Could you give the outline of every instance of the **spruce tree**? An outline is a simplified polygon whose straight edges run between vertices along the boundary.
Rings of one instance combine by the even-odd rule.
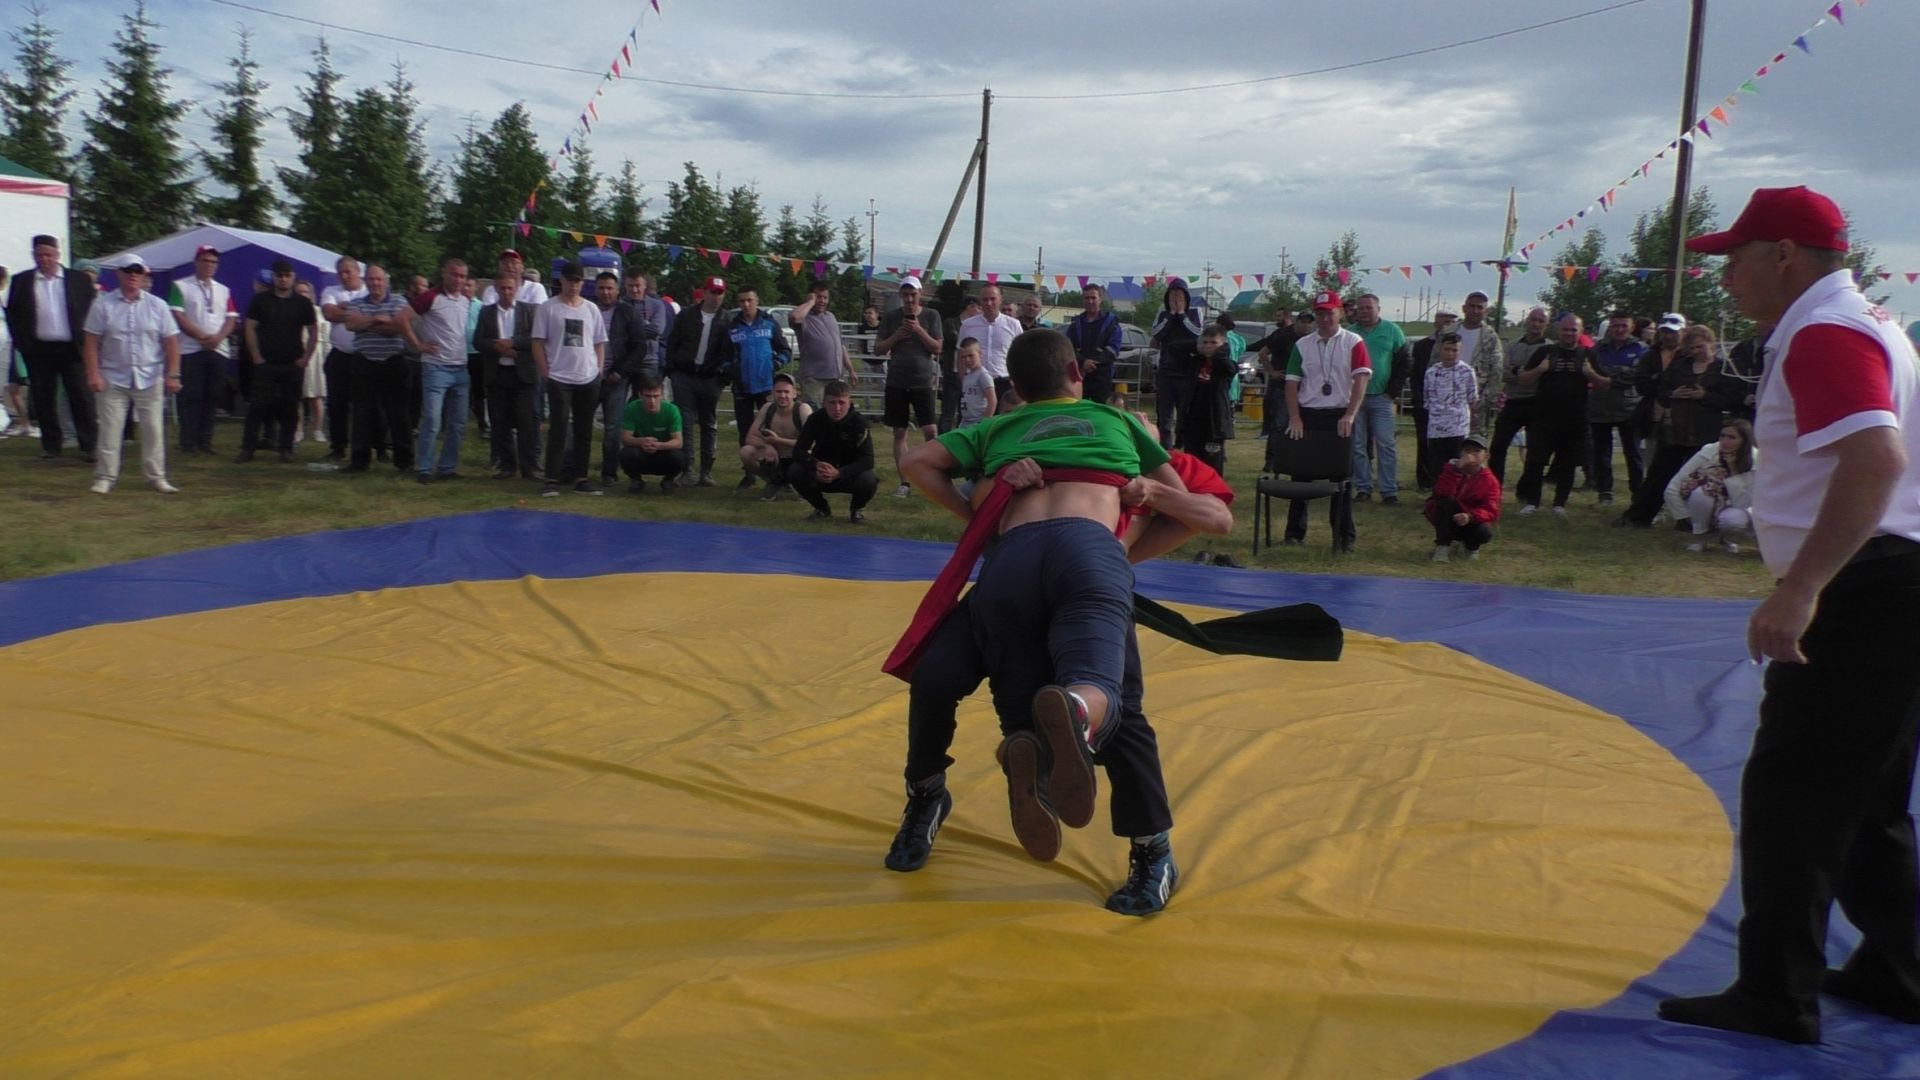
[[[1590,228],[1578,241],[1569,243],[1551,263],[1539,269],[1551,276],[1538,294],[1539,301],[1550,308],[1556,317],[1569,313],[1581,316],[1589,327],[1604,319],[1613,306],[1614,286],[1627,279],[1610,269],[1595,281],[1584,268],[1605,264],[1606,237],[1596,228]],[[1562,270],[1563,266],[1578,267],[1570,276]]]
[[[793,271],[789,259],[803,257],[804,249],[800,236],[800,227],[791,204],[781,206],[769,243],[771,254],[775,256],[774,287],[778,303],[796,304],[805,298],[811,278],[811,267],[805,267],[798,273]]]
[[[1624,273],[1613,287],[1614,304],[1637,315],[1656,318],[1671,309],[1672,272],[1659,269],[1672,266],[1672,202],[1663,202],[1658,208],[1640,215],[1629,235],[1630,250],[1625,263],[1642,271]],[[1687,252],[1685,266],[1701,268],[1701,274],[1684,278],[1681,311],[1691,321],[1718,325],[1723,315],[1736,320],[1739,314],[1718,282],[1718,274],[1707,271],[1705,256]],[[1705,187],[1695,190],[1688,207],[1689,234],[1697,234],[1714,230],[1718,210]]]
[[[666,213],[663,218],[659,237],[662,242],[681,248],[680,258],[670,261],[662,277],[660,291],[688,304],[695,284],[721,271],[716,255],[700,255],[698,247],[710,249],[728,246],[720,242],[722,214],[725,204],[717,188],[703,176],[695,162],[685,162],[683,180],[668,185]]]
[[[139,0],[114,40],[105,86],[98,94],[98,109],[84,121],[90,143],[81,152],[82,183],[74,203],[75,249],[96,254],[155,240],[175,231],[191,221],[193,187],[174,127],[190,104],[172,99],[168,84],[169,69],[160,64],[160,48],[151,37],[157,26],[149,17],[144,0]]]
[[[530,267],[542,266],[559,247],[541,229],[530,227],[526,237],[505,223],[515,222],[530,194],[536,194],[535,209],[527,215],[532,226],[544,221],[549,211],[549,191],[535,189],[547,176],[546,160],[535,142],[530,116],[523,104],[516,103],[503,110],[484,131],[469,127],[451,175],[449,197],[442,210],[441,242],[447,253],[466,259],[483,278],[494,272],[497,252],[509,246],[521,251]]]
[[[263,230],[271,228],[280,203],[260,169],[258,157],[262,141],[261,131],[266,113],[259,102],[268,85],[258,79],[259,65],[251,55],[251,34],[244,26],[239,32],[239,51],[232,60],[233,80],[217,87],[228,99],[212,111],[218,153],[203,154],[211,178],[231,191],[232,195],[208,197],[202,201],[202,211],[210,221],[246,229]]]
[[[290,199],[292,232],[307,241],[359,256],[357,252],[346,250],[334,228],[334,213],[341,203],[352,198],[354,189],[342,172],[337,152],[342,106],[336,90],[342,76],[332,67],[329,46],[324,36],[317,42],[308,86],[300,92],[301,110],[289,115],[289,125],[300,147],[298,168],[279,168],[279,178]]]
[[[600,215],[603,227],[612,236],[644,241],[650,239],[649,226],[644,216],[647,200],[642,195],[642,186],[636,178],[632,159],[624,159],[620,172],[610,181],[608,199]],[[623,254],[623,263],[630,269],[635,268],[656,273],[664,263],[656,248],[644,245],[636,245]]]
[[[28,9],[32,19],[25,28],[9,34],[15,45],[19,79],[0,73],[0,155],[55,179],[69,180],[75,172],[62,129],[66,110],[77,92],[68,88],[70,63],[55,50],[56,31],[44,22],[45,10],[37,4]]]
[[[354,178],[354,189],[332,206],[326,230],[331,247],[358,258],[383,264],[395,281],[412,272],[434,277],[440,260],[438,246],[432,233],[437,215],[432,210],[439,191],[430,172],[411,87],[402,69],[398,68],[387,86],[363,88],[343,107],[334,157],[340,175]]]
[[[744,288],[754,288],[764,304],[772,293],[773,270],[764,256],[767,250],[765,224],[758,191],[750,185],[739,185],[730,189],[721,217],[719,246],[735,253],[723,275],[732,293]]]
[[[838,261],[848,264],[848,268],[833,275],[832,305],[836,316],[844,321],[858,321],[868,301],[867,279],[862,269],[866,257],[865,238],[859,219],[850,216],[841,223],[841,248],[836,257]]]

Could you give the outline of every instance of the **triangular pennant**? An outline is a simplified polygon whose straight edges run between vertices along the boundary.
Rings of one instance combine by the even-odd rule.
[[[1575,266],[1571,265],[1564,265],[1560,268],[1563,279],[1570,282],[1579,269]]]
[[[863,264],[861,268],[864,279],[869,280],[873,277],[874,267],[870,264]]]
[[[1257,272],[1254,276],[1257,287],[1264,288],[1266,274]],[[1131,285],[1131,278],[1123,278],[1126,284]]]
[[[827,262],[818,260],[813,263],[814,274],[816,279],[824,279],[827,275]]]
[[[1019,273],[1009,273],[1008,276],[1011,280],[1017,283],[1025,283],[1023,275]]]
[[[1463,268],[1469,272],[1472,270],[1472,262],[1468,260],[1462,262]]]
[[[618,245],[623,255],[629,253],[633,247],[634,241],[624,238],[618,239]]]
[[[703,257],[709,257],[713,254],[709,249],[703,246],[696,246],[695,251],[696,249],[697,254]]]
[[[1242,274],[1235,274],[1231,276],[1235,284],[1237,290],[1242,289],[1244,278]]]
[[[1908,272],[1903,275],[1909,284],[1913,284],[1920,283],[1920,272]]]
[[[660,14],[659,0],[651,0],[651,6],[656,14]]]
[[[928,279],[937,284],[943,280],[945,275],[945,271],[936,268],[927,272]]]
[[[670,261],[678,261],[681,257],[683,253],[683,249],[680,245],[669,244],[667,247],[668,256]]]
[[[560,232],[557,227],[544,227],[543,231],[549,239],[559,240]]]
[[[1689,277],[1695,278],[1699,278],[1703,276],[1705,272],[1705,268],[1698,266],[1688,267],[1686,272]]]
[[[1730,121],[1724,107],[1716,107],[1708,113],[1712,118],[1718,121],[1724,126],[1730,124]]]
[[[1590,283],[1597,282],[1605,272],[1603,267],[1596,265],[1587,268],[1587,276]]]
[[[1340,285],[1344,286],[1350,283],[1352,275],[1350,269],[1338,269],[1336,276]]]
[[[521,222],[518,226],[518,230],[523,238],[529,237],[531,232],[532,226],[526,222]]]
[[[1066,279],[1066,275],[1055,275],[1054,279],[1056,286],[1056,290],[1064,290]]]
[[[753,265],[757,264],[758,256],[754,254],[746,253],[740,253],[740,257],[745,265]]]
[[[1794,38],[1793,45],[1810,55],[1811,51],[1810,46],[1807,41],[1806,37],[1804,35]]]
[[[724,249],[719,249],[717,255],[719,264],[723,269],[727,267],[734,253]]]
[[[1758,94],[1758,88],[1753,80],[1747,80],[1740,85],[1739,91],[1754,94]]]
[[[1433,274],[1433,268],[1432,264],[1422,264],[1423,272],[1430,278]]]
[[[1892,272],[1882,271],[1876,275],[1883,281],[1890,280],[1893,276]]]
[[[987,281],[991,284],[998,284],[999,275],[998,272],[987,272]]]
[[[1837,1],[1828,9],[1827,13],[1839,24],[1844,25],[1843,4]]]
[[[1130,275],[1123,275],[1122,277],[1123,285],[1130,289],[1133,285],[1135,280],[1134,276]]]
[[[1090,280],[1089,276],[1085,275],[1078,275],[1077,280],[1082,290],[1085,290]]]
[[[1702,119],[1698,125],[1698,130],[1704,134],[1711,138],[1712,134],[1710,126],[1706,119]]]
[[[569,230],[569,234],[575,243],[584,243],[585,237],[580,231]]]
[[[1301,272],[1296,272],[1295,276],[1299,287],[1303,288],[1306,286],[1309,274],[1303,271]]]
[[[900,272],[898,267],[889,266],[884,269],[889,274],[898,276]],[[793,272],[798,273],[798,260],[795,260],[796,266]]]
[[[801,272],[802,262],[796,258],[788,258],[789,272],[796,275]]]
[[[1644,268],[1636,270],[1634,274],[1636,281],[1643,283],[1649,278],[1650,271]]]
[[[605,234],[595,234],[594,239],[596,247],[604,249],[606,247],[607,237]]]
[[[1412,267],[1409,265],[1404,265],[1398,268],[1403,273],[1403,277],[1409,280],[1411,279],[1411,271]]]
[[[631,65],[632,61],[629,45],[623,44],[621,51],[621,57],[627,64]]]

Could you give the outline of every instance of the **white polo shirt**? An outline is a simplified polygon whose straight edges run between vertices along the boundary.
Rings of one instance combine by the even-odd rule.
[[[1316,331],[1297,340],[1287,362],[1285,380],[1297,385],[1298,402],[1301,408],[1344,409],[1351,403],[1354,377],[1364,374],[1371,379],[1372,370],[1366,344],[1361,335],[1341,326],[1329,337],[1324,338]]]
[[[543,304],[550,298],[547,289],[537,281],[523,280],[518,290],[515,298],[518,302],[531,303],[537,305]],[[494,285],[490,284],[480,295],[479,300],[485,304],[497,304],[498,294]]]
[[[337,284],[328,287],[321,292],[320,306],[336,305],[344,309],[353,301],[368,296],[369,290],[364,286],[351,290]],[[346,327],[345,318],[332,322],[328,337],[330,349],[350,353],[354,351],[355,332]]]
[[[238,314],[228,287],[213,279],[203,281],[196,276],[176,281],[170,287],[168,305],[172,311],[179,313],[189,326],[202,335],[219,331],[229,317],[237,319]],[[224,358],[229,355],[230,335],[211,348],[202,348],[197,341],[193,343],[195,350],[213,353]]]
[[[111,386],[141,390],[151,389],[165,377],[164,339],[178,336],[179,328],[167,304],[144,289],[132,300],[117,289],[97,298],[89,310],[84,327],[84,333],[99,335],[98,355],[101,374]]]
[[[465,368],[467,362],[466,335],[471,306],[479,302],[462,295],[448,294],[437,286],[421,294],[412,304],[425,333],[416,330],[415,337],[438,346],[433,352],[422,352],[421,362],[440,366]]]
[[[1831,445],[1858,431],[1882,427],[1896,428],[1907,453],[1906,471],[1876,532],[1920,541],[1920,369],[1913,346],[1888,313],[1870,304],[1853,283],[1850,271],[1838,270],[1811,286],[1787,309],[1768,343],[1779,350],[1764,367],[1758,391],[1754,427],[1757,451],[1752,516],[1764,563],[1776,579],[1785,575],[1807,537],[1837,464]]]

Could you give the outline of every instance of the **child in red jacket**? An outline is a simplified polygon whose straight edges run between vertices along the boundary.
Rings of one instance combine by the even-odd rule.
[[[1491,540],[1493,524],[1499,519],[1501,511],[1501,483],[1485,465],[1488,454],[1486,442],[1478,434],[1469,434],[1461,440],[1458,458],[1444,466],[1425,505],[1425,515],[1435,528],[1435,546],[1431,561],[1444,562],[1450,558],[1451,545],[1458,541],[1465,546],[1468,560],[1478,558],[1479,548]]]

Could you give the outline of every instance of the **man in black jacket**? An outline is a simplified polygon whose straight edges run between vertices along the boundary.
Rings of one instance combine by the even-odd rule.
[[[80,349],[85,320],[95,298],[95,287],[86,275],[70,273],[61,265],[59,240],[49,235],[36,235],[31,242],[37,271],[14,276],[4,314],[14,344],[26,361],[34,411],[41,425],[42,459],[56,459],[62,451],[63,433],[58,411],[58,391],[64,384],[74,423],[76,440],[83,455],[92,461],[97,431],[92,394],[88,390]]]
[[[539,305],[514,300],[514,292],[504,291],[481,311],[474,337],[475,347],[482,359],[490,421],[493,459],[498,463],[494,479],[535,479],[539,464],[539,428],[534,415],[539,373],[532,357],[531,334]]]
[[[667,356],[674,402],[683,415],[683,423],[697,420],[700,430],[699,487],[714,486],[712,475],[717,443],[717,411],[720,394],[728,379],[727,371],[732,357],[732,344],[721,315],[727,287],[724,280],[714,275],[701,284],[699,304],[684,308],[675,320],[668,339]]]
[[[869,423],[851,404],[850,388],[845,381],[831,380],[824,387],[822,407],[811,414],[802,427],[793,451],[788,483],[814,508],[806,520],[827,520],[833,515],[824,493],[847,493],[851,495],[849,519],[857,523],[865,520],[863,508],[875,495],[879,483],[874,468],[874,452]]]

